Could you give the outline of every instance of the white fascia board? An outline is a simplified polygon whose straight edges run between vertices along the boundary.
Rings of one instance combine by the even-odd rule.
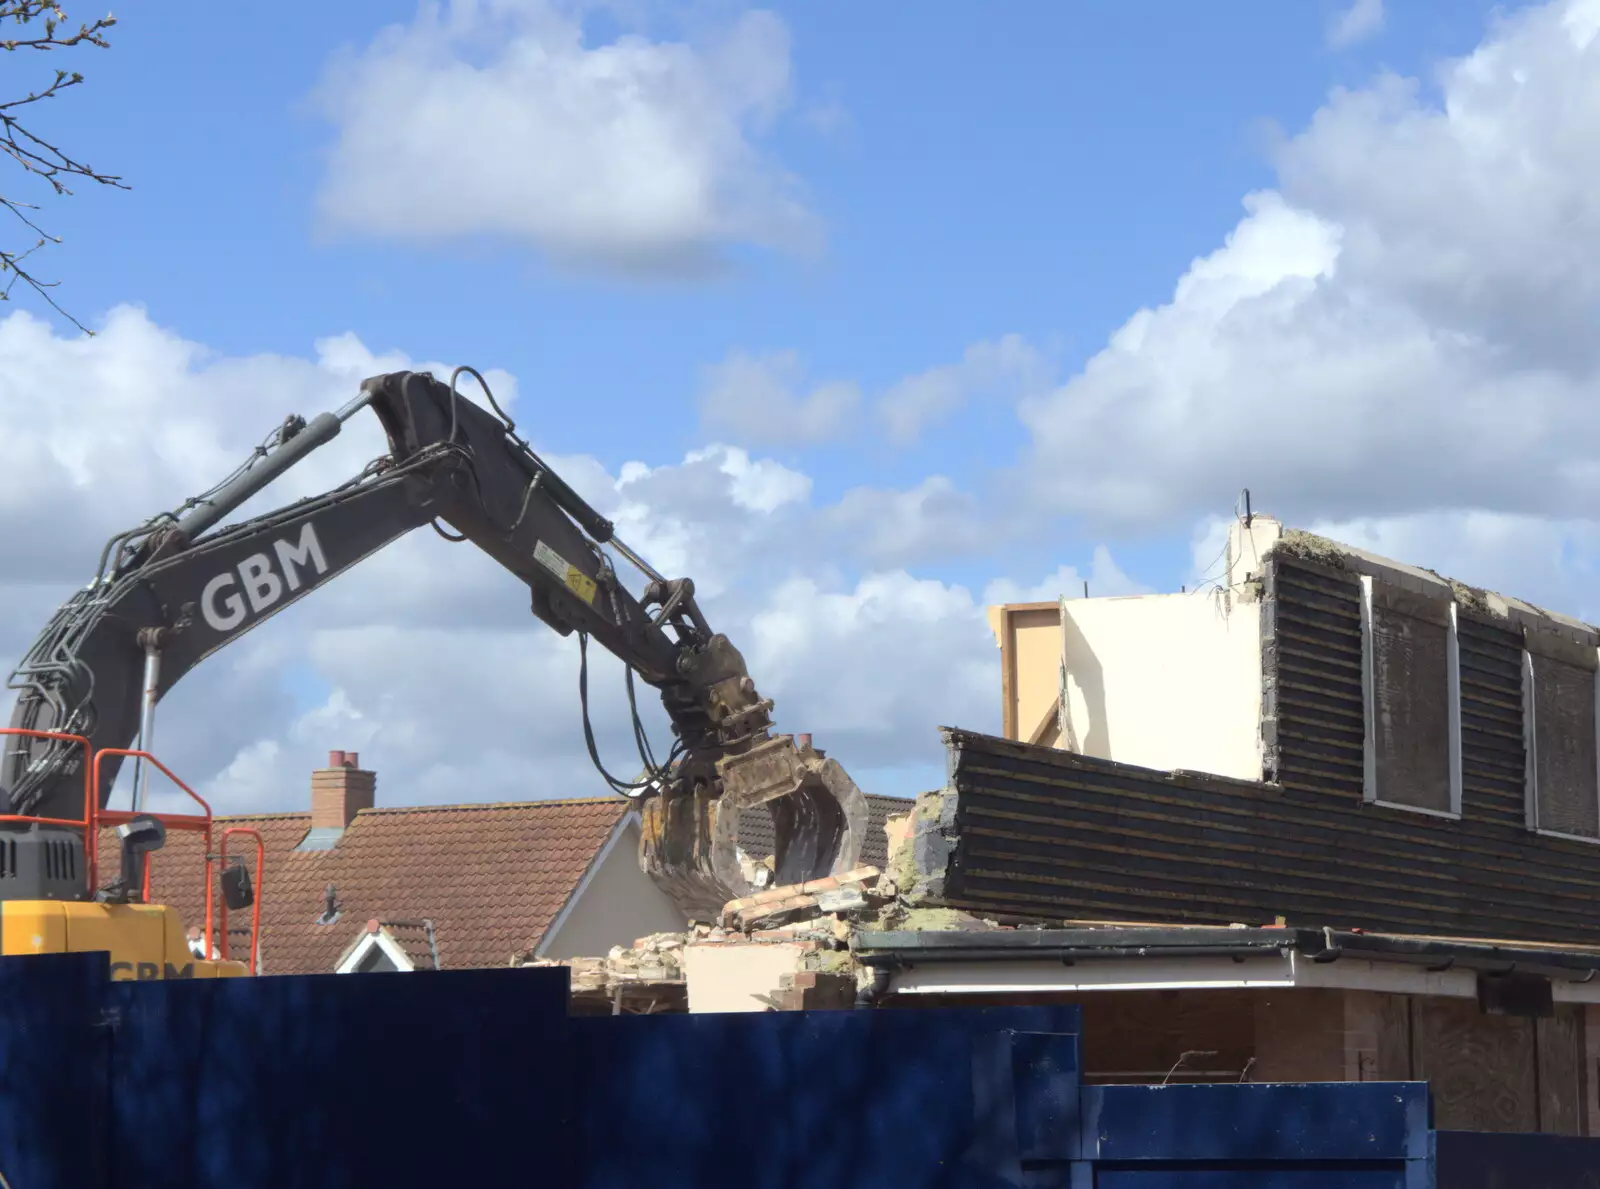
[[[377,932],[365,934],[338,965],[335,972],[341,974],[357,972],[362,961],[374,946],[380,948],[400,972],[413,972],[415,968],[410,958],[385,930],[381,929]]]
[[[1432,971],[1419,964],[1377,961],[1346,956],[1323,964],[1297,953],[1249,958],[1238,962],[1228,958],[1105,959],[1067,967],[1048,959],[925,963],[891,973],[890,992],[897,994],[984,995],[1194,989],[1329,988],[1457,998],[1476,998],[1476,973],[1466,969]],[[1587,981],[1555,979],[1551,987],[1557,1002],[1600,1003],[1600,977]]]
[[[1108,959],[1082,962],[1070,967],[1049,959],[923,963],[891,974],[891,990],[898,994],[978,994],[1206,988],[1278,987],[1293,986],[1293,970],[1288,960],[1279,954],[1236,962],[1229,958]]]

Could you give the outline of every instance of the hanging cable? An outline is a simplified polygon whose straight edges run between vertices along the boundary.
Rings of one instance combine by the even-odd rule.
[[[478,383],[494,413],[501,419],[504,435],[522,451],[540,472],[550,471],[549,467],[529,443],[516,432],[516,424],[509,414],[501,407],[484,377],[474,368],[462,364],[452,372],[450,383],[452,398],[451,412],[452,440],[454,436],[457,415],[455,402],[459,399],[457,385],[461,373],[471,374]],[[647,566],[620,542],[615,542],[629,560],[651,579],[658,580],[660,576]]]
[[[625,665],[625,682],[635,743],[645,775],[637,781],[620,780],[608,771],[599,757],[589,706],[587,649],[588,633],[579,631],[578,635],[580,652],[579,683],[580,710],[587,749],[595,769],[614,791],[631,799],[640,799],[653,786],[664,785],[674,766],[686,752],[688,745],[681,737],[675,739],[664,764],[657,764],[637,703],[632,666]]]
[[[661,782],[680,753],[681,738],[674,744],[665,766],[657,764],[645,727],[638,709],[633,666],[624,661],[625,685],[636,747],[642,765],[649,778]],[[592,551],[598,563],[598,583],[606,592],[613,619],[621,629],[625,641],[631,643],[636,625],[628,614],[626,605],[618,598],[618,585],[612,560],[604,549],[594,544]]]
[[[663,765],[657,763],[637,705],[632,666],[627,666],[625,674],[625,681],[636,744],[642,764],[654,781],[664,782],[676,764],[688,750],[688,743],[680,736],[676,737]]]
[[[580,653],[579,684],[580,709],[585,740],[592,763],[600,775],[615,792],[631,799],[639,799],[658,778],[653,773],[638,781],[623,781],[613,776],[604,766],[599,756],[590,714],[588,692],[587,632],[578,631]]]

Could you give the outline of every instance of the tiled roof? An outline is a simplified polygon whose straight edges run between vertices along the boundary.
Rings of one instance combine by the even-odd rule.
[[[861,864],[885,868],[887,864],[887,839],[884,829],[887,819],[908,813],[916,806],[913,799],[864,794],[869,806],[868,826],[859,860]],[[772,855],[775,845],[771,814],[753,811],[740,818],[741,846],[753,859],[763,859]]]
[[[380,926],[401,949],[418,970],[440,968],[435,953],[437,942],[437,923],[425,918],[418,921],[396,920],[384,920],[379,922]]]
[[[215,827],[248,826],[261,831],[266,853],[264,889],[256,876],[253,840],[234,835],[229,854],[244,854],[262,903],[261,973],[331,973],[341,955],[371,920],[433,923],[442,968],[503,966],[538,943],[629,806],[621,798],[362,810],[331,849],[296,851],[309,829],[309,813],[218,818]],[[177,907],[187,928],[204,920],[202,846],[198,835],[173,831],[152,865],[152,900]],[[328,885],[334,886],[339,912],[333,923],[320,924]],[[102,864],[115,864],[116,844],[108,835],[101,843]],[[248,912],[231,916],[231,927],[246,923]]]

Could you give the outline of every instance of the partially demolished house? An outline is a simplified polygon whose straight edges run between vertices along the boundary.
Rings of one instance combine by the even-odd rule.
[[[1030,740],[1053,752],[1051,776],[1051,802],[1113,811],[1096,824],[1094,849],[1049,854],[1050,867],[1072,866],[1073,876],[1034,870],[1029,848],[1003,858],[1007,843],[980,844],[970,835],[948,894],[994,911],[1094,913],[1195,923],[1286,915],[1295,923],[1337,914],[1343,924],[1371,929],[1600,944],[1600,924],[1590,910],[1600,859],[1600,772],[1596,756],[1596,661],[1600,632],[1577,621],[1257,519],[1234,530],[1226,582],[1188,594],[1062,601],[1049,643],[1034,621],[1024,635],[1017,617],[1040,609],[996,609],[1013,723],[1049,723]],[[951,736],[959,774],[998,774],[1017,749],[956,733]],[[1129,765],[1171,773],[1156,783],[1118,770]]]
[[[1085,1080],[1173,1082],[1428,1079],[1440,1128],[1600,1134],[1600,756],[1596,750],[1598,631],[1580,622],[1255,517],[1232,527],[1220,580],[1198,591],[992,608],[1001,656],[1004,738],[946,728],[949,781],[886,824],[887,863],[814,886],[769,889],[727,908],[721,921],[668,941],[692,1011],[1074,1001],[1085,1012]]]
[[[1600,917],[1600,758],[1596,749],[1598,631],[1583,623],[1258,518],[1232,527],[1223,579],[1196,592],[996,607],[1007,739],[949,730],[950,785],[918,806],[915,897],[999,923],[1049,926],[943,935],[859,934],[854,949],[890,994],[934,1000],[1074,996],[1106,1020],[1086,1032],[1114,1050],[1097,1058],[1121,1071],[1272,1080],[1427,1078],[1434,1083],[1441,1127],[1600,1133]]]

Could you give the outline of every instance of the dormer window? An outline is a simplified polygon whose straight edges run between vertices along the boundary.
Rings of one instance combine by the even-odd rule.
[[[1596,688],[1597,651],[1592,640],[1579,641],[1578,634],[1529,627],[1524,634],[1524,713],[1528,826],[1540,832],[1600,841],[1600,771],[1597,767]]]
[[[1362,580],[1362,651],[1366,728],[1364,796],[1368,802],[1456,818],[1461,812],[1460,681],[1455,601],[1424,595],[1364,576]]]

